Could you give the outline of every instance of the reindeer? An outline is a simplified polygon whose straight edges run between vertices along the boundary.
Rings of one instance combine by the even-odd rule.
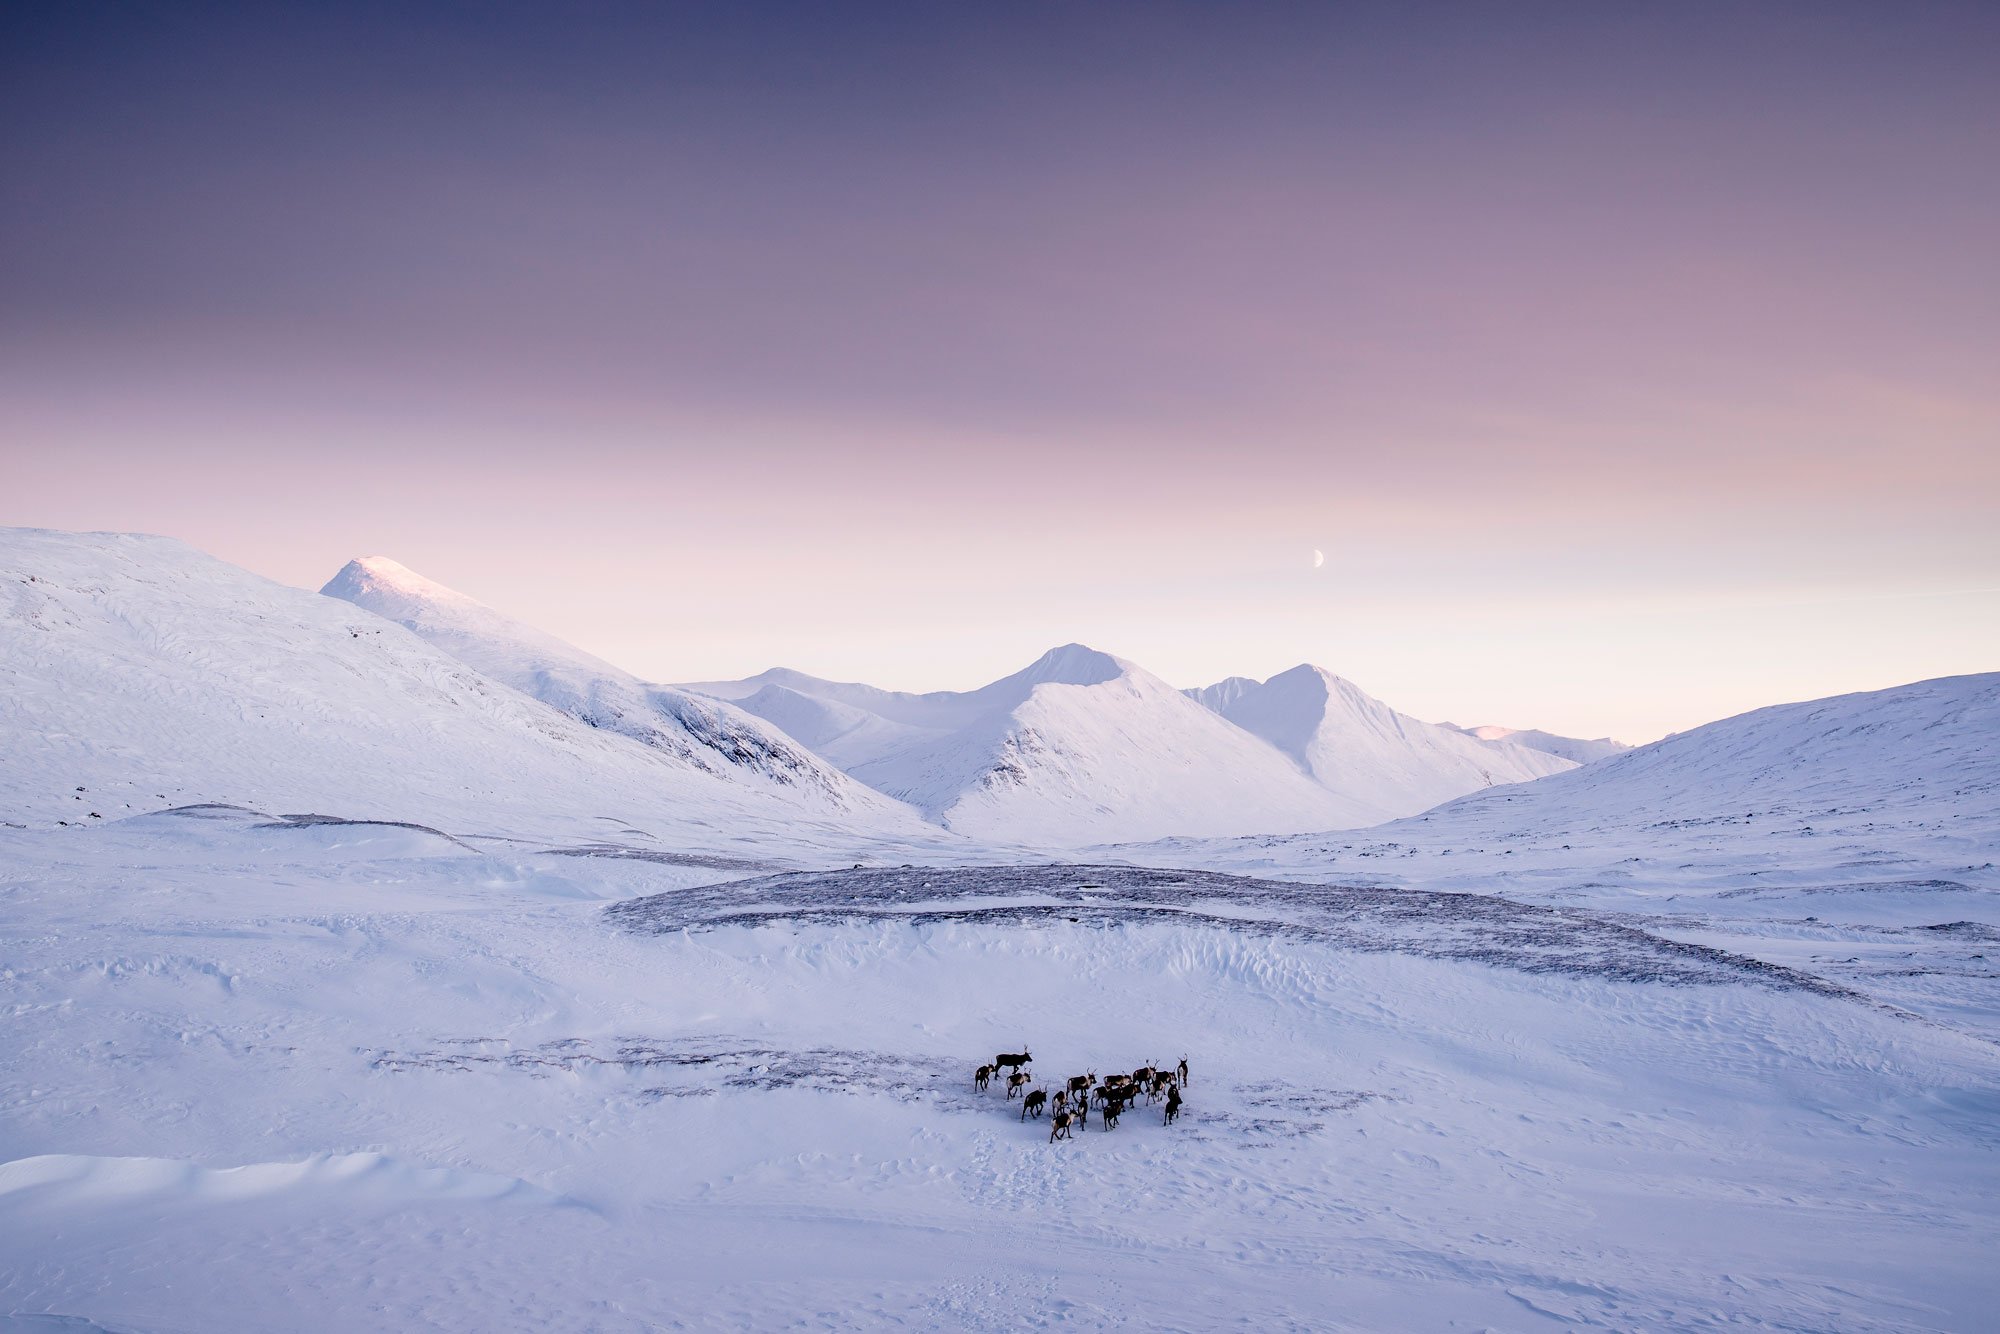
[[[1177,1084],[1169,1084],[1166,1103],[1164,1111],[1164,1124],[1171,1125],[1178,1117],[1182,1103],[1180,1092]]]
[[[982,1092],[987,1091],[991,1077],[996,1071],[996,1067],[989,1064],[982,1064],[975,1070],[974,1083],[975,1091]]]
[[[1155,1071],[1155,1067],[1148,1065],[1139,1068],[1133,1071],[1130,1080],[1132,1084],[1142,1089],[1148,1086]]]
[[[995,1056],[994,1063],[997,1071],[1001,1069],[1016,1070],[1031,1063],[1031,1055],[1028,1051],[1024,1050],[1018,1053],[1002,1053]]]
[[[1076,1120],[1076,1116],[1068,1112],[1057,1112],[1052,1119],[1051,1144],[1058,1138],[1067,1139],[1072,1138],[1072,1128]]]
[[[1178,1083],[1184,1086],[1189,1083],[1189,1068],[1187,1059],[1183,1055],[1178,1064],[1177,1071]]]
[[[1097,1082],[1094,1070],[1086,1074],[1070,1077],[1067,1081],[1067,1091],[1073,1095],[1080,1095],[1087,1099],[1090,1090]]]
[[[1028,1074],[1017,1071],[1007,1076],[1006,1095],[1008,1099],[1012,1099],[1017,1092],[1032,1082],[1032,1076]]]
[[[1047,1095],[1045,1091],[1037,1089],[1026,1094],[1022,1100],[1023,1104],[1020,1119],[1025,1120],[1031,1115],[1039,1117],[1042,1113],[1047,1101]]]
[[[1138,1090],[1129,1084],[1108,1082],[1098,1090],[1098,1097],[1101,1104],[1108,1129],[1120,1111],[1137,1096]]]
[[[1164,1069],[1155,1073],[1148,1091],[1149,1102],[1157,1102],[1170,1090],[1176,1087],[1176,1082],[1174,1076]]]
[[[1054,1093],[1050,1103],[1050,1108],[1053,1113],[1059,1114],[1068,1110],[1068,1095],[1066,1089],[1057,1089]]]

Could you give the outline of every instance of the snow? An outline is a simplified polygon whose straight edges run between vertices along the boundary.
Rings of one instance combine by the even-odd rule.
[[[399,623],[445,653],[495,681],[513,687],[588,725],[621,733],[688,765],[736,779],[766,782],[795,789],[797,798],[836,811],[863,809],[890,815],[888,803],[761,721],[729,705],[641,681],[626,672],[387,559],[374,556],[349,562],[321,591]]]
[[[1370,808],[1322,789],[1283,756],[1130,662],[1076,643],[1051,650],[1026,668],[973,691],[909,695],[776,670],[741,682],[709,682],[691,686],[758,712],[862,781],[957,833],[991,844],[1059,848],[1112,839],[1142,839],[1172,832],[1290,831],[1333,827],[1368,820]]]
[[[1995,1048],[1802,978],[1624,926],[1478,896],[1327,890],[1219,876],[1060,866],[813,872],[731,885],[699,867],[531,852],[471,853],[442,840],[351,861],[301,829],[213,816],[153,816],[80,830],[0,831],[9,1022],[0,1068],[9,1113],[0,1145],[0,1309],[88,1320],[106,1329],[296,1328],[301,1308],[325,1328],[992,1327],[1022,1325],[1328,1328],[1761,1325],[1845,1329],[1980,1328],[1994,1295],[1987,1243],[2000,1216]],[[1188,1106],[1171,1129],[1149,1105],[1057,1144],[1000,1092],[973,1093],[971,1065],[1025,1046],[1041,1079],[1189,1058]]]
[[[1534,749],[1485,743],[1399,714],[1322,669],[1302,667],[1261,684],[1238,677],[1205,690],[1180,692],[1131,662],[1080,644],[1055,648],[1025,669],[974,691],[905,694],[778,669],[740,681],[695,683],[685,688],[728,700],[765,719],[852,776],[961,834],[991,842],[1054,849],[1167,834],[1224,835],[1359,827],[1415,812],[1470,790],[1528,780],[1566,768],[1569,762]]]
[[[1306,663],[1257,684],[1236,677],[1190,695],[1291,757],[1323,786],[1367,804],[1368,825],[1419,812],[1465,793],[1492,786],[1529,781],[1571,767],[1573,763],[1547,753],[1502,742],[1484,744],[1452,728],[1430,724],[1396,712],[1346,680]]]
[[[161,538],[0,533],[0,1330],[858,1328],[1673,1329],[1985,1330],[2000,1289],[2000,675],[1955,678],[1764,710],[1368,830],[1198,838],[1205,800],[1238,822],[1271,769],[1327,801],[1305,769],[1319,737],[1309,680],[1268,697],[1300,759],[1116,657],[1068,648],[983,691],[912,697],[773,673],[740,689],[840,725],[874,764],[930,753],[941,819],[1037,838],[1188,822],[1071,863],[939,829],[896,807],[647,739],[649,686],[418,585],[420,635],[344,601],[267,583]],[[1038,1081],[1189,1059],[1188,1102],[1172,1127],[1148,1104],[1063,1142],[970,1072],[999,1051],[1032,1050]],[[597,727],[497,679],[531,663],[636,728]],[[949,764],[1013,738],[1022,781],[992,793]],[[1199,766],[1240,763],[1241,798]]]
[[[1578,765],[1588,764],[1630,750],[1630,745],[1608,738],[1584,739],[1564,736],[1537,729],[1516,729],[1495,725],[1485,725],[1459,729],[1453,724],[1444,722],[1443,726],[1489,742],[1502,742],[1541,751],[1567,759]]]

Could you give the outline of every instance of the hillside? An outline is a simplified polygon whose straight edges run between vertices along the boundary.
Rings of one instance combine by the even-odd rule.
[[[320,591],[391,620],[483,675],[518,690],[591,727],[625,735],[686,765],[737,783],[788,788],[799,801],[841,812],[866,809],[895,819],[887,802],[769,724],[726,703],[648,682],[387,559],[378,557],[351,561]]]
[[[167,538],[12,529],[0,534],[0,816],[13,824],[91,821],[172,806],[221,802],[271,813],[305,812],[440,824],[459,832],[497,829],[566,837],[634,834],[662,847],[717,850],[854,844],[900,833],[929,837],[918,820],[883,803],[850,813],[761,778],[748,780],[574,720],[438,651],[401,626],[344,602],[270,582]]]

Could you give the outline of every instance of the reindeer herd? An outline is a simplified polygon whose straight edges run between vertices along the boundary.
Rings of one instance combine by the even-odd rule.
[[[1150,1105],[1164,1101],[1164,1123],[1171,1125],[1178,1117],[1182,1103],[1181,1089],[1189,1082],[1189,1067],[1185,1056],[1173,1067],[1143,1066],[1128,1074],[1112,1074],[1100,1080],[1094,1070],[1069,1077],[1055,1091],[1034,1087],[1030,1051],[997,1054],[992,1063],[978,1066],[974,1074],[974,1090],[987,1092],[995,1078],[1004,1075],[1006,1099],[1021,1098],[1020,1120],[1051,1113],[1051,1141],[1070,1138],[1075,1128],[1087,1128],[1092,1101],[1098,1105],[1102,1129],[1114,1130],[1127,1106],[1143,1097]]]

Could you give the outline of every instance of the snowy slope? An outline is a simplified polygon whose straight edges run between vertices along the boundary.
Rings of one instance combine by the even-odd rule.
[[[1515,729],[1494,725],[1461,728],[1448,722],[1440,725],[1489,742],[1503,743],[1530,748],[1567,759],[1579,765],[1587,764],[1630,750],[1630,745],[1608,738],[1586,739],[1563,736],[1536,729]]]
[[[883,799],[768,724],[727,703],[650,683],[383,557],[353,560],[320,590],[404,626],[440,650],[486,676],[529,695],[590,726],[623,734],[682,763],[735,781],[795,789],[800,800],[837,811],[866,810],[888,813]]]
[[[1396,712],[1349,682],[1318,667],[1303,664],[1260,683],[1237,677],[1187,694],[1288,755],[1325,787],[1374,811],[1380,821],[1413,814],[1450,799],[1486,787],[1530,781],[1572,767],[1571,762],[1532,748],[1481,741],[1453,728],[1426,723]]]
[[[1195,831],[1216,834],[1348,827],[1385,818],[1380,805],[1323,789],[1278,751],[1129,662],[1073,643],[1050,651],[1025,669],[974,691],[903,694],[783,672],[693,687],[735,699],[845,766],[853,776],[962,834],[1046,848]]]
[[[966,696],[948,691],[927,695],[887,691],[863,684],[828,681],[779,667],[739,681],[714,681],[687,684],[684,689],[732,702],[745,711],[764,719],[850,774],[855,768],[923,741],[937,739],[977,718],[978,706],[964,703]]]
[[[1969,817],[2000,821],[2000,672],[1927,681],[1883,690],[1770,707],[1683,732],[1522,790],[1468,797],[1431,813],[1427,822],[1440,827],[1503,823],[1519,831],[1550,832],[1724,820],[1783,810],[1805,822],[1863,812],[1879,819],[1956,820]]]
[[[224,802],[271,812],[311,812],[444,824],[457,831],[634,832],[667,847],[722,849],[852,843],[889,834],[929,835],[915,817],[879,801],[869,810],[841,811],[800,784],[784,785],[639,744],[626,736],[585,725],[476,672],[370,611],[267,581],[163,537],[0,529],[0,819],[18,824],[99,818],[198,802]]]

